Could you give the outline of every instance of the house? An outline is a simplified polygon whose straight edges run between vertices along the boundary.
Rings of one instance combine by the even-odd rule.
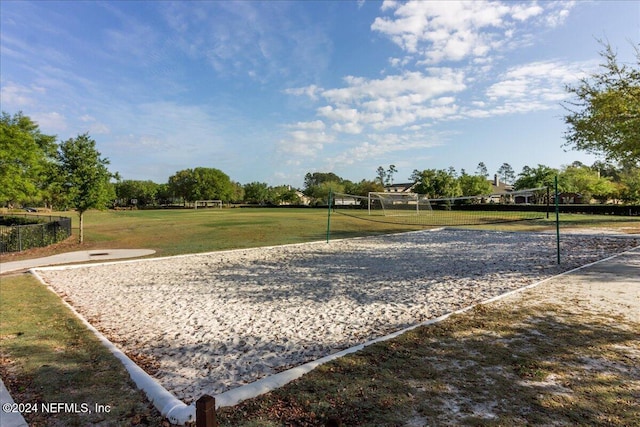
[[[311,198],[310,198],[300,191],[299,190],[295,190],[295,193],[297,197],[298,197],[300,201],[299,203],[302,205],[309,205],[311,202]],[[288,204],[290,203],[286,203],[284,204]]]
[[[517,204],[531,204],[535,203],[535,196],[533,192],[527,192],[525,193],[520,193],[514,197],[514,203]]]
[[[385,192],[392,193],[410,193],[414,190],[412,189],[418,184],[415,182],[411,183],[405,183],[393,184],[385,186]]]
[[[492,187],[492,194],[504,194],[513,191],[513,186],[509,184],[500,181],[499,175],[495,174],[493,179],[491,180],[487,180],[491,183]]]
[[[500,181],[499,176],[495,173],[493,180],[486,180],[491,184],[492,190],[491,194],[487,199],[483,199],[483,203],[505,203],[505,197],[503,197],[513,191],[513,186]]]

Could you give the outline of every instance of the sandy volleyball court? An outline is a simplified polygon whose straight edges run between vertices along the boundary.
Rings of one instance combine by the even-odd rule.
[[[442,230],[418,232],[331,242],[219,252],[206,254],[41,271],[40,275],[65,299],[111,340],[141,364],[167,389],[185,402],[191,402],[205,393],[214,395],[260,378],[526,285],[639,245],[640,239],[572,235],[562,237],[562,265],[556,265],[555,235],[541,234]]]

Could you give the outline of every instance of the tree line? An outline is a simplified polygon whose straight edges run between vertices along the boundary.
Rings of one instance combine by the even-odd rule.
[[[480,162],[475,172],[471,174],[462,169],[458,173],[455,168],[415,170],[403,185],[411,187],[411,192],[427,195],[431,198],[444,198],[483,195],[488,195],[504,189],[496,189],[494,185],[497,181],[508,186],[514,190],[521,190],[545,187],[553,187],[557,175],[559,192],[579,193],[586,202],[591,201],[635,204],[640,203],[640,168],[629,164],[618,166],[599,161],[590,166],[577,161],[558,169],[540,164],[534,167],[525,166],[517,176],[512,168],[507,162],[502,164],[492,179],[484,163]],[[381,166],[377,170],[377,177],[372,180],[363,180],[357,183],[343,179],[332,173],[308,173],[305,178],[304,194],[317,201],[326,202],[329,192],[366,196],[369,192],[384,191],[385,186],[393,185],[396,169],[393,164],[387,169]]]

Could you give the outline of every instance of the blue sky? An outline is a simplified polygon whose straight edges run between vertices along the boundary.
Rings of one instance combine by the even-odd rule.
[[[414,169],[463,169],[472,174],[480,161],[486,164],[490,175],[507,162],[519,173],[524,165],[560,167],[577,160],[591,165],[596,157],[563,148],[565,127],[562,102],[568,100],[564,87],[596,70],[600,61],[598,39],[606,39],[618,52],[620,62],[633,62],[633,45],[640,41],[640,1],[456,2],[452,1],[386,2],[371,1],[109,2],[49,1],[31,2],[4,0],[0,3],[1,27],[0,76],[2,110],[11,114],[21,111],[39,123],[41,131],[64,140],[89,131],[101,152],[124,179],[150,179],[161,184],[178,170],[201,166],[219,168],[240,184],[256,181],[301,187],[306,172],[333,172],[349,180],[374,179],[378,166],[397,165],[396,182],[406,181]]]

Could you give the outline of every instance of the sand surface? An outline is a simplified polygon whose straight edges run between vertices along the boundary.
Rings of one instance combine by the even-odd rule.
[[[640,239],[577,235],[562,236],[562,265],[556,265],[555,237],[547,234],[509,233],[455,230],[421,232],[320,243],[241,250],[76,268],[40,271],[41,276],[98,329],[156,378],[168,390],[187,404],[205,393],[214,395],[263,377],[472,304],[639,245]]]

